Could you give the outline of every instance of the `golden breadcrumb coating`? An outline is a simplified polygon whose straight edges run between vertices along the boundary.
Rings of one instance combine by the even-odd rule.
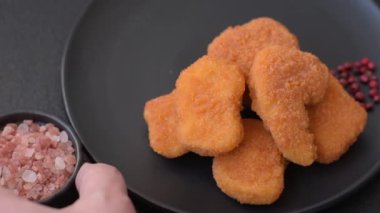
[[[282,45],[288,47],[293,47],[298,48],[298,41],[295,35],[294,35],[282,24],[270,18],[264,17],[253,19],[246,24],[229,27],[225,30],[210,43],[208,47],[208,55],[218,58],[227,60],[238,65],[242,72],[247,76],[249,74],[255,55],[262,49],[274,45]]]
[[[303,52],[295,48],[290,48],[282,46],[273,46],[264,49],[257,54],[249,76],[249,82],[250,94],[252,101],[252,108],[263,120],[266,127],[270,130],[275,142],[285,158],[297,164],[305,166],[312,164],[317,156],[313,135],[309,130],[309,118],[308,113],[305,107],[319,103],[322,99],[325,93],[328,83],[328,69],[317,57],[309,53]]]
[[[310,130],[315,135],[315,144],[317,148],[317,160],[318,162],[327,164],[339,159],[349,148],[356,140],[358,136],[364,129],[367,119],[367,113],[362,106],[351,97],[343,88],[335,77],[330,74],[328,87],[325,96],[322,101],[322,102],[314,106],[309,108]]]
[[[273,203],[278,199],[284,188],[284,173],[286,165],[285,161],[275,144],[269,132],[263,126],[262,121],[251,119],[244,119],[244,137],[243,141],[239,147],[228,153],[218,156],[214,158],[212,167],[214,179],[221,190],[229,196],[244,204],[253,204],[260,205]]]
[[[222,60],[213,59],[207,56],[203,56],[187,68],[182,71],[176,83],[177,98],[178,128],[178,133],[179,141],[190,150],[202,156],[213,156],[230,151],[236,147],[242,140],[243,136],[243,128],[240,113],[242,101],[242,97],[245,87],[245,81],[243,76],[237,66],[229,64]]]
[[[169,158],[173,158],[181,156],[187,152],[187,150],[182,144],[178,142],[177,133],[178,119],[176,111],[175,102],[176,102],[175,91],[172,92],[172,93],[155,98],[146,102],[144,110],[144,117],[148,125],[149,131],[149,135],[150,145],[153,150],[157,153],[165,157]]]

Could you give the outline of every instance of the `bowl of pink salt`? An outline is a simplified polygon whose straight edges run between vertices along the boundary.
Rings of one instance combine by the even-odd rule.
[[[6,188],[10,190],[18,196],[50,206],[60,207],[68,204],[68,197],[73,197],[67,194],[75,191],[75,177],[79,169],[81,162],[80,142],[78,138],[68,125],[56,117],[40,112],[17,112],[9,114],[0,117],[0,187]]]

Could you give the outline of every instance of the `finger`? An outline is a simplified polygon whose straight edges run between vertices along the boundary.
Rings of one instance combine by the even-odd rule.
[[[15,195],[9,190],[0,187],[0,212],[13,213],[27,212],[30,213],[54,213],[58,210],[47,207],[41,205],[30,201],[19,197]]]
[[[86,163],[81,168],[76,179],[76,185],[80,196],[79,200],[71,207],[76,211],[84,210],[87,212],[116,212],[114,213],[123,212],[134,212],[133,206],[127,194],[127,189],[123,177],[116,168],[105,164],[90,164]],[[92,211],[88,210],[92,209]]]

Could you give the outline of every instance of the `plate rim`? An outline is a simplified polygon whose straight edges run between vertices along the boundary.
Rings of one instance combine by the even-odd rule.
[[[64,45],[63,52],[61,59],[60,74],[61,82],[61,93],[63,100],[66,115],[73,130],[78,137],[81,144],[87,151],[96,162],[101,162],[96,156],[92,155],[89,149],[78,130],[77,126],[74,121],[71,108],[69,102],[68,93],[66,84],[67,80],[66,74],[67,74],[68,59],[69,53],[73,47],[72,43],[80,28],[83,24],[86,17],[94,4],[95,0],[91,0],[85,8],[83,13],[79,17],[70,31]],[[302,213],[318,211],[325,209],[334,205],[342,201],[348,197],[348,196],[352,195],[369,182],[376,174],[380,173],[380,160],[375,164],[362,176],[354,182],[350,186],[330,197],[321,201],[297,210],[292,212],[297,212]],[[153,205],[157,208],[160,208],[167,211],[178,212],[186,212],[186,210],[182,210],[162,202],[143,193],[139,192],[129,185],[127,184],[128,191],[134,195],[142,199],[149,204]],[[376,8],[378,6],[372,1],[368,1],[373,3]]]

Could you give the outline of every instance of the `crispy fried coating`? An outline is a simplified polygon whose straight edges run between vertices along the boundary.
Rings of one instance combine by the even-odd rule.
[[[335,77],[330,74],[329,77],[329,84],[322,102],[314,106],[309,108],[310,130],[315,135],[315,144],[317,148],[317,161],[321,163],[327,164],[339,159],[349,148],[356,140],[358,136],[364,129],[367,119],[367,113],[343,88]]]
[[[263,120],[265,125],[270,131],[279,149],[285,158],[297,164],[305,166],[312,164],[317,157],[313,134],[309,132],[309,117],[304,105],[313,105],[319,103],[322,99],[325,93],[328,83],[328,69],[317,57],[309,53],[303,52],[297,49],[280,46],[273,46],[264,49],[257,54],[249,76],[249,82],[250,94],[252,101],[252,108]]]
[[[218,156],[213,159],[212,169],[214,178],[219,188],[229,196],[244,204],[255,204],[260,205],[273,203],[278,199],[284,188],[284,181],[285,161],[275,144],[269,132],[263,126],[262,121],[251,119],[244,119],[244,137],[243,141],[239,147],[228,153]]]
[[[245,87],[245,81],[243,76],[236,65],[229,64],[222,60],[213,59],[207,56],[204,56],[182,71],[176,83],[177,99],[177,111],[179,119],[178,124],[178,133],[179,141],[190,150],[202,156],[213,156],[230,151],[236,147],[242,141],[243,135],[243,128],[240,113],[242,101],[242,97]]]
[[[155,98],[146,102],[144,110],[144,117],[148,125],[149,131],[149,135],[150,145],[153,150],[157,153],[165,157],[169,158],[173,158],[181,156],[189,151],[182,144],[178,142],[177,133],[177,129],[178,119],[176,111],[175,102],[176,102],[175,91],[172,92],[172,93]]]
[[[245,24],[227,28],[208,45],[208,54],[210,56],[227,60],[238,65],[241,71],[247,76],[249,74],[255,55],[262,49],[274,45],[282,45],[288,47],[294,47],[298,48],[298,41],[295,35],[294,35],[282,24],[270,18],[264,17],[260,18],[256,18]]]

